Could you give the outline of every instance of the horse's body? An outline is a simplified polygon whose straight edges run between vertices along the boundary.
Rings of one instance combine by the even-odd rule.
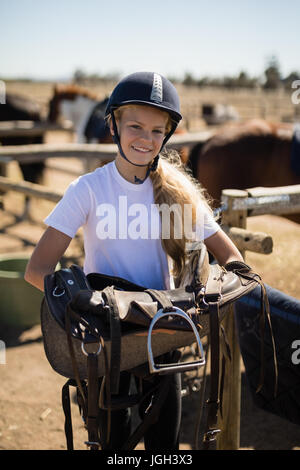
[[[22,96],[8,93],[6,96],[6,103],[0,105],[0,121],[5,121],[20,120],[40,122],[43,121],[42,112],[38,104],[32,100]],[[41,183],[42,174],[44,169],[44,162],[35,162],[37,163],[20,164],[20,167],[24,180],[34,183]],[[43,140],[42,136],[20,136],[16,137],[2,137],[0,140],[1,145],[19,145],[40,144]],[[26,198],[26,202],[28,203],[28,198]]]
[[[293,125],[280,123],[273,124],[263,120],[257,119],[240,124],[233,124],[225,126],[219,130],[216,134],[203,144],[198,145],[191,151],[189,162],[195,176],[214,200],[217,207],[220,203],[222,189],[245,189],[258,186],[271,187],[292,185],[300,183],[300,174],[296,174],[291,165],[291,155],[293,132]]]
[[[42,121],[41,110],[38,104],[32,100],[20,95],[10,93],[6,93],[6,103],[0,106],[0,121],[23,120]]]

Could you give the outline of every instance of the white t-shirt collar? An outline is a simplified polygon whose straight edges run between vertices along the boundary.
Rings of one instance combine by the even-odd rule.
[[[147,178],[142,184],[138,184],[132,183],[126,180],[119,172],[116,165],[115,160],[113,161],[112,170],[112,174],[116,181],[125,189],[131,191],[148,191],[152,186],[152,182],[150,177],[148,176]]]

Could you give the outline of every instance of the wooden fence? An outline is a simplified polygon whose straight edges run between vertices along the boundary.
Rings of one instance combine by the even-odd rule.
[[[33,121],[17,121],[14,120],[10,121],[0,121],[0,139],[4,137],[34,137],[43,135],[49,131],[64,131],[73,132],[73,124],[69,121],[65,121],[60,124],[51,123],[44,121],[39,122]]]
[[[67,143],[61,144],[36,144],[28,145],[0,146],[0,163],[6,163],[15,160],[23,164],[37,162],[45,160],[49,158],[58,157],[69,158],[67,157],[83,158],[87,159],[92,158],[97,158],[104,161],[111,160],[115,158],[117,151],[117,147],[115,144]],[[196,133],[174,134],[167,144],[167,147],[179,150],[183,147],[192,147],[201,142],[205,141],[215,133],[215,129]],[[4,136],[27,135],[27,130],[29,135],[34,135],[41,130],[53,130],[48,126],[46,129],[45,126],[38,125],[25,127],[17,126],[18,127],[11,126],[11,133],[5,122],[6,127],[0,124],[0,138],[1,136],[1,128]],[[54,126],[53,131],[60,128]]]

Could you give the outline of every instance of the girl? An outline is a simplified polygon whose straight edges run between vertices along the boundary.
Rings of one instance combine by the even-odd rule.
[[[183,168],[177,155],[172,157],[162,154],[163,147],[174,132],[181,119],[178,93],[169,81],[159,74],[141,71],[124,78],[113,91],[107,106],[106,119],[119,151],[114,161],[79,178],[70,185],[62,199],[46,219],[47,228],[33,253],[25,274],[25,279],[42,291],[45,275],[52,273],[80,227],[84,228],[84,273],[97,272],[122,277],[134,283],[154,289],[168,289],[173,287],[174,278],[179,280],[185,264],[187,243],[191,240],[191,230],[185,230],[187,223],[184,214],[188,213],[192,226],[221,266],[233,260],[243,261],[241,254],[215,221],[211,209],[202,189]],[[157,424],[151,426],[145,436],[145,446],[147,450],[178,449],[181,408],[180,389],[180,374],[174,374],[170,389]],[[112,429],[109,448],[119,449],[129,433],[130,419],[128,410],[112,412]],[[129,374],[124,372],[120,382],[120,393],[127,394],[129,389]],[[106,415],[103,409],[100,414],[101,441],[104,441]],[[142,415],[150,404],[150,400],[140,411]],[[171,211],[163,211],[167,208],[176,208]]]

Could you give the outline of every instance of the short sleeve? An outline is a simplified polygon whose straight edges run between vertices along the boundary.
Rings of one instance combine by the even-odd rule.
[[[202,204],[197,207],[197,217],[195,230],[196,240],[199,241],[203,241],[213,235],[220,230],[220,226],[215,220],[212,212],[203,204]]]
[[[81,177],[70,184],[61,200],[58,203],[44,221],[45,224],[54,228],[62,232],[72,238],[76,235],[78,229],[86,223],[90,207],[90,201],[89,188]]]
[[[206,212],[204,218],[204,225],[203,238],[204,240],[208,238],[220,230],[220,226],[215,220],[213,216],[213,215],[208,212]]]

